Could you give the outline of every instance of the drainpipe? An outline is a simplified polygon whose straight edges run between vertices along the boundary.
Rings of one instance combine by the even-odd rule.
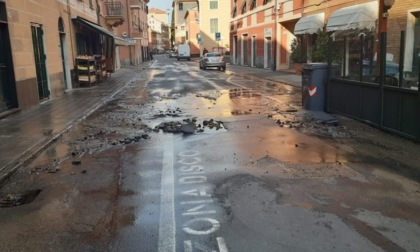
[[[129,1],[127,1],[129,0],[125,1],[126,5],[126,11],[128,26],[128,37],[131,38],[131,19],[129,13]],[[132,46],[130,45],[128,45],[129,49],[130,65],[134,65],[132,55],[133,54],[132,51]]]
[[[274,12],[275,18],[275,24],[273,34],[273,46],[274,44],[273,52],[274,58],[273,56],[272,71],[276,71],[277,53],[277,32],[278,14],[277,16],[278,8],[277,10],[278,4],[278,0],[275,0]]]

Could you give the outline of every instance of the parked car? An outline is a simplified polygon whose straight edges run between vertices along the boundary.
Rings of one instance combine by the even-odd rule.
[[[224,58],[224,56],[219,53],[207,53],[200,59],[199,63],[199,67],[204,70],[209,67],[216,67],[220,70],[225,71],[226,69],[226,62]]]
[[[178,62],[181,58],[182,59],[190,60],[190,46],[187,44],[182,44],[178,46],[178,51],[177,58]]]
[[[170,51],[169,54],[169,58],[176,58],[178,54],[176,51]]]

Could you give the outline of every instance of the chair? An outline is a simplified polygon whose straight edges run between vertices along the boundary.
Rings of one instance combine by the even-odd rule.
[[[403,73],[403,77],[406,78],[413,78],[417,77],[415,74],[409,71],[404,71]]]
[[[396,77],[389,75],[385,75],[385,81],[384,85],[391,86],[399,87],[398,86],[398,79]],[[376,76],[375,81],[375,83],[379,83],[380,77],[381,76]]]
[[[396,77],[388,75],[385,75],[385,82],[384,84],[388,86],[394,86],[398,87],[398,79]]]

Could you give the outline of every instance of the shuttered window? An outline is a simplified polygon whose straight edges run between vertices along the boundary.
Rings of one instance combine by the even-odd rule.
[[[218,18],[211,18],[210,21],[210,33],[215,33],[219,32],[218,29]]]
[[[218,9],[218,0],[211,0],[210,3],[210,9]]]

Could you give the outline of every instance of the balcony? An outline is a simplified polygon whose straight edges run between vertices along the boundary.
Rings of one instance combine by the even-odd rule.
[[[120,2],[105,2],[105,17],[107,24],[108,24],[113,27],[116,27],[123,24],[125,22],[125,18],[124,16],[125,10],[124,5]]]

